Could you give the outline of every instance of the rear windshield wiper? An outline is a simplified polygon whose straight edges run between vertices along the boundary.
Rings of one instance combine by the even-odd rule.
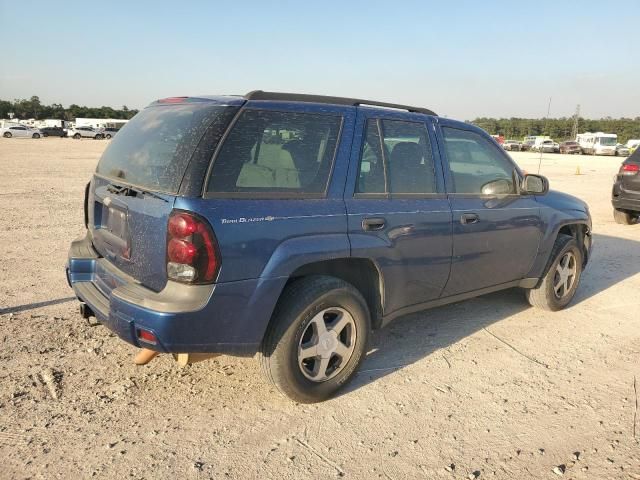
[[[153,192],[145,190],[131,186],[121,186],[113,184],[109,184],[107,187],[107,191],[115,195],[129,196],[133,197],[144,196],[150,196],[166,201],[165,198]]]

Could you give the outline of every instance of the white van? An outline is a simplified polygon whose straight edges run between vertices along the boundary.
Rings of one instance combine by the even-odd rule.
[[[596,155],[616,155],[617,135],[615,134],[609,134],[601,132],[591,133],[590,131],[582,134],[578,134],[575,141],[581,146],[582,153]]]

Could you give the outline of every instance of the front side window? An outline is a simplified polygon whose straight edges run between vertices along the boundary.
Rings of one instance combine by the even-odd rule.
[[[356,193],[427,194],[437,192],[432,151],[426,125],[422,123],[392,120],[382,120],[370,119],[367,123],[361,156],[358,180],[356,189]]]
[[[445,140],[445,150],[449,165],[453,182],[452,193],[473,194],[485,194],[498,192],[504,194],[515,193],[513,178],[514,165],[491,143],[480,135],[474,132],[447,127],[442,128]]]
[[[248,109],[242,113],[229,133],[214,162],[209,181],[207,191],[211,193],[237,193],[248,192],[261,193],[321,194],[326,191],[338,141],[342,120],[341,116],[305,113],[256,110]]]

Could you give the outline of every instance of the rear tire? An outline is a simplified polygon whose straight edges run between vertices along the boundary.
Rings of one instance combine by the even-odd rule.
[[[78,133],[77,133],[73,135],[73,139],[79,140],[80,138],[81,140],[81,135]]]
[[[109,134],[107,134],[106,137],[107,140],[109,140],[113,137]]]
[[[549,311],[557,311],[566,307],[572,300],[579,284],[583,265],[583,254],[575,238],[571,236],[560,234],[556,240],[550,256],[550,265],[538,287],[526,291],[527,300],[532,306]]]
[[[40,134],[36,133],[35,132],[32,136],[33,139],[38,139],[40,138]]]
[[[614,208],[614,219],[616,223],[624,225],[630,225],[635,224],[638,220],[638,214],[632,214],[626,211],[619,210]]]
[[[287,286],[279,300],[261,347],[261,362],[265,376],[283,394],[300,403],[313,403],[328,399],[352,378],[365,354],[370,328],[370,315],[366,302],[358,290],[350,284],[334,277],[322,276],[309,276],[295,281]]]

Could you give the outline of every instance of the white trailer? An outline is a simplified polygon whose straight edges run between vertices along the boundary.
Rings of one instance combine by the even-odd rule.
[[[46,119],[42,121],[44,127],[52,127],[67,128],[70,122],[64,120],[56,119]]]
[[[575,141],[581,146],[582,153],[594,155],[609,155],[613,156],[616,154],[617,136],[616,134],[611,134],[600,132],[593,133],[591,132],[587,132],[582,134],[578,134]]]

